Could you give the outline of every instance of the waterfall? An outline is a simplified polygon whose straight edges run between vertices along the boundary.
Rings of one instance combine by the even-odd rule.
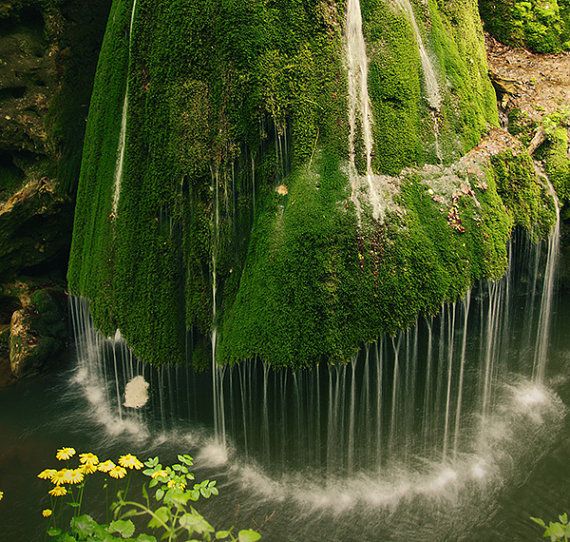
[[[212,388],[214,411],[214,420],[215,434],[217,439],[220,444],[225,445],[226,442],[224,410],[224,398],[221,386],[222,386],[224,369],[218,365],[217,360],[218,323],[217,320],[218,298],[217,291],[217,264],[220,229],[220,214],[219,187],[220,181],[218,169],[211,173],[212,183],[212,190],[214,197],[213,230],[211,252],[211,273],[212,295],[212,314],[211,337],[211,364]]]
[[[412,27],[418,48],[423,71],[426,94],[426,98],[429,105],[434,111],[439,111],[441,107],[442,98],[436,74],[436,71],[425,46],[410,0],[396,0],[397,4],[407,17]]]
[[[129,53],[127,63],[127,79],[122,109],[121,122],[117,155],[114,177],[114,182],[112,204],[112,215],[115,219],[118,215],[118,209],[121,191],[121,186],[123,175],[126,141],[128,112],[129,108],[129,78],[130,56],[135,16],[136,12],[137,0],[133,0],[129,31]]]
[[[533,372],[535,378],[539,383],[544,380],[546,364],[548,360],[551,331],[551,327],[556,276],[560,253],[560,231],[561,227],[560,204],[555,190],[547,175],[542,176],[549,187],[549,191],[554,201],[556,212],[556,222],[552,233],[549,238],[545,273],[544,277],[537,332],[536,348],[534,357]]]
[[[215,229],[218,213],[213,211],[214,242],[212,268],[212,373],[187,372],[183,390],[173,384],[179,381],[178,367],[152,367],[136,361],[119,332],[109,339],[94,330],[86,302],[73,298],[71,308],[79,359],[78,380],[91,404],[93,415],[113,434],[123,431],[133,435],[147,435],[154,426],[165,432],[179,430],[185,419],[194,428],[210,425],[209,438],[216,446],[216,457],[225,457],[221,451],[230,448],[268,469],[284,473],[300,463],[328,478],[392,468],[414,469],[425,463],[458,461],[469,450],[486,446],[493,421],[504,411],[505,387],[521,381],[526,395],[520,399],[525,405],[544,396],[538,368],[533,368],[533,353],[546,350],[551,326],[545,312],[552,309],[555,249],[550,249],[546,259],[533,254],[541,248],[515,236],[510,272],[500,281],[476,285],[459,303],[443,306],[436,317],[418,320],[414,327],[365,347],[349,364],[325,365],[310,369],[273,369],[255,360],[224,368],[216,365],[217,313]],[[128,385],[134,381],[149,398],[145,408],[131,408],[133,402],[126,400]],[[531,353],[523,339],[527,332],[523,323],[531,318],[535,330]],[[545,272],[542,280],[533,276],[535,269]],[[534,292],[535,285],[542,285],[541,296]],[[555,234],[548,245],[556,248]],[[541,360],[540,375],[544,376],[544,364]],[[219,181],[213,173],[213,184]]]
[[[372,110],[368,92],[368,61],[362,25],[362,18],[359,0],[348,0],[346,30],[346,46],[348,73],[348,105],[349,127],[349,175],[352,187],[352,197],[360,220],[361,210],[358,194],[361,178],[358,172],[356,160],[357,136],[360,127],[364,147],[366,163],[366,178],[369,200],[373,213],[373,217],[377,220],[381,215],[381,203],[377,192],[374,186],[374,177],[372,165],[373,149],[373,121]]]
[[[439,121],[438,116],[441,109],[442,101],[441,93],[434,65],[427,50],[416,19],[412,5],[410,0],[395,0],[398,6],[404,13],[408,19],[412,27],[419,53],[422,69],[427,102],[430,108],[434,130],[436,155],[439,161],[442,162],[442,156],[439,141]]]
[[[143,439],[145,443],[169,441],[191,447],[200,463],[218,467],[227,463],[234,482],[255,492],[317,508],[354,508],[365,499],[370,506],[391,506],[422,495],[436,501],[449,492],[457,502],[459,487],[481,494],[485,484],[508,475],[523,455],[541,447],[563,417],[565,408],[544,383],[550,340],[559,241],[559,215],[549,243],[534,244],[517,231],[509,247],[509,271],[501,281],[476,283],[458,302],[443,305],[436,315],[422,317],[410,328],[367,345],[347,363],[300,369],[274,369],[257,359],[224,368],[216,363],[218,300],[217,258],[221,223],[220,176],[212,169],[212,286],[211,372],[202,372],[174,366],[152,367],[134,358],[120,332],[108,338],[95,331],[86,300],[72,298],[70,308],[76,340],[78,364],[71,389],[87,399],[87,421],[103,427],[107,438]]]
[[[361,225],[363,210],[360,197],[361,193],[366,193],[366,204],[370,206],[373,219],[382,222],[387,208],[392,202],[394,180],[386,176],[375,174],[373,170],[374,142],[373,126],[374,122],[372,107],[368,90],[368,61],[366,44],[364,36],[360,0],[348,0],[346,20],[346,57],[348,76],[349,159],[348,174],[352,190],[351,199],[355,206],[359,225]],[[439,115],[442,99],[435,68],[427,52],[409,0],[397,0],[399,6],[410,20],[416,40],[423,70],[427,101],[430,106],[434,129],[436,156],[441,163],[442,157],[439,142]],[[363,147],[366,169],[365,175],[360,174],[358,166],[358,150]]]

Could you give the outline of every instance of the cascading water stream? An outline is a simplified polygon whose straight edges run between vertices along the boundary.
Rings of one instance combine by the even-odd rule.
[[[268,467],[286,469],[291,462],[325,470],[328,476],[372,470],[401,461],[413,463],[412,457],[421,457],[434,461],[456,460],[466,451],[465,447],[481,441],[490,420],[497,415],[496,405],[507,374],[531,375],[524,341],[514,338],[508,346],[503,340],[506,324],[523,333],[525,328],[518,323],[552,306],[550,260],[544,262],[545,275],[540,306],[524,304],[525,312],[505,317],[517,305],[513,298],[524,286],[527,299],[536,298],[531,288],[536,281],[530,276],[511,288],[505,286],[514,280],[512,272],[500,282],[481,285],[467,294],[460,304],[444,306],[435,320],[419,320],[415,327],[392,338],[386,337],[367,347],[348,365],[322,367],[317,370],[273,370],[261,363],[254,361],[223,369],[216,364],[216,306],[213,306],[211,394],[212,402],[199,401],[164,384],[165,373],[169,382],[179,379],[168,366],[158,370],[135,361],[119,333],[112,340],[101,337],[92,327],[86,304],[77,300],[73,302],[72,312],[83,376],[100,387],[97,397],[105,407],[106,417],[114,410],[123,424],[140,423],[140,416],[155,416],[165,430],[190,413],[193,420],[213,419],[213,435],[220,448],[231,446]],[[125,386],[138,375],[150,380],[150,409],[147,414],[122,407]],[[191,370],[185,374],[191,392],[204,389],[204,375],[194,375]],[[517,361],[509,366],[501,362],[507,357]],[[212,410],[201,407],[201,403],[212,404]],[[213,298],[217,296],[213,280]]]
[[[348,0],[346,28],[346,46],[348,73],[348,87],[349,141],[349,174],[352,186],[352,198],[360,218],[361,210],[358,195],[360,176],[357,168],[356,155],[358,127],[360,127],[364,147],[366,163],[366,178],[370,205],[375,219],[380,217],[381,202],[374,186],[374,175],[372,166],[373,148],[373,119],[371,105],[368,92],[368,61],[362,25],[362,18],[359,0]]]
[[[560,230],[561,226],[560,205],[556,192],[547,175],[541,175],[548,185],[550,193],[554,201],[556,212],[556,222],[548,242],[548,248],[546,265],[537,332],[538,333],[534,358],[533,371],[534,379],[538,382],[542,383],[544,379],[546,365],[548,360],[549,352],[553,306],[556,276],[560,252]]]
[[[410,0],[395,0],[400,9],[404,12],[412,27],[418,49],[423,72],[426,97],[431,112],[434,129],[436,155],[439,161],[442,162],[442,156],[439,141],[439,123],[438,116],[440,112],[442,103],[442,97],[434,65],[427,50],[415,16],[415,14]]]
[[[560,400],[533,375],[533,355],[538,346],[536,329],[546,306],[552,306],[550,259],[541,248],[515,235],[510,253],[511,269],[501,281],[476,285],[457,304],[444,305],[434,318],[420,319],[414,327],[366,346],[350,363],[301,370],[273,369],[256,359],[223,369],[215,364],[216,326],[212,328],[212,372],[196,373],[185,367],[185,379],[179,379],[180,367],[152,367],[135,360],[119,333],[107,339],[94,330],[86,302],[74,298],[71,305],[79,362],[73,388],[81,388],[88,401],[89,419],[103,426],[109,438],[141,439],[151,447],[166,441],[191,448],[199,465],[216,469],[216,479],[231,481],[224,491],[237,491],[245,510],[264,501],[299,508],[307,513],[388,513],[406,516],[411,506],[440,524],[442,505],[448,517],[454,507],[467,506],[469,511],[486,509],[485,499],[507,483],[514,470],[524,470],[558,429],[566,410]],[[148,404],[138,409],[138,392],[132,402],[127,398],[129,386],[136,381],[142,396],[148,391]],[[528,334],[523,323],[532,320],[531,350],[523,339]],[[214,207],[212,224],[215,244],[216,212]],[[212,297],[217,300],[216,281],[212,280]],[[211,313],[215,325],[217,301]]]
[[[123,103],[116,163],[114,177],[114,181],[112,203],[112,215],[115,219],[118,215],[118,210],[120,199],[123,174],[126,145],[127,125],[129,105],[129,78],[130,56],[137,3],[137,0],[133,0],[129,31],[129,52],[127,62],[127,80],[125,88],[125,93]]]
[[[223,391],[221,388],[223,380],[224,369],[218,365],[217,359],[218,325],[217,318],[218,302],[217,287],[217,265],[219,241],[220,229],[220,206],[219,187],[220,181],[219,172],[216,170],[211,173],[212,183],[212,189],[214,200],[213,225],[213,230],[211,252],[211,273],[212,295],[212,314],[211,337],[211,356],[212,388],[214,412],[214,425],[216,438],[219,443],[224,446],[226,445],[226,436],[224,400]]]

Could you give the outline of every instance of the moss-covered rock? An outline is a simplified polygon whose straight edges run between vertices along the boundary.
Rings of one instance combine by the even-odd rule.
[[[500,41],[506,44],[527,48],[540,53],[555,53],[570,49],[570,3],[566,0],[479,0],[481,14],[487,30]]]
[[[68,334],[66,298],[63,288],[55,282],[44,279],[30,278],[24,281],[20,280],[4,286],[0,292],[0,297],[6,310],[0,314],[0,337],[2,341],[0,348],[0,363],[3,367],[0,372],[4,374],[4,383],[8,383],[14,378],[19,378],[39,372],[56,364],[66,344]]]
[[[457,300],[480,278],[499,279],[507,268],[507,244],[514,226],[522,227],[537,238],[549,232],[555,218],[552,199],[544,199],[545,190],[535,172],[532,160],[521,150],[516,154],[504,148],[516,142],[497,130],[478,148],[450,167],[432,166],[406,171],[400,176],[386,179],[396,190],[395,200],[384,225],[371,221],[359,230],[351,209],[341,205],[345,183],[337,172],[336,188],[325,191],[319,181],[323,178],[331,179],[339,168],[325,155],[316,156],[314,165],[291,176],[287,198],[277,195],[261,214],[252,238],[251,247],[236,300],[225,316],[219,346],[220,362],[233,363],[245,359],[260,358],[282,366],[304,366],[323,361],[347,361],[361,344],[373,341],[382,333],[392,334],[412,324],[420,314],[435,315],[442,303]],[[506,175],[520,192],[514,200],[502,197]],[[534,223],[522,219],[523,210],[534,214]]]
[[[8,386],[14,382],[15,378],[11,371],[9,354],[10,348],[10,327],[0,323],[0,388]]]
[[[491,158],[496,179],[498,192],[502,199],[509,213],[513,218],[515,225],[522,227],[530,234],[531,239],[537,241],[547,237],[555,223],[555,211],[554,202],[546,185],[542,183],[537,175],[532,158],[524,151],[519,151],[517,155],[512,149]]]
[[[108,336],[118,328],[140,358],[156,364],[210,356],[207,337],[217,329],[217,362],[231,362],[258,356],[275,365],[302,366],[322,360],[346,360],[362,343],[407,326],[421,314],[433,314],[443,302],[455,300],[478,278],[498,278],[506,269],[506,246],[521,200],[509,212],[498,192],[497,180],[488,159],[424,171],[424,163],[456,163],[497,120],[496,102],[487,72],[482,32],[476,5],[469,1],[413,3],[411,13],[383,0],[362,1],[362,17],[370,67],[368,84],[374,124],[373,181],[384,185],[389,202],[384,220],[374,220],[365,202],[361,217],[356,211],[348,172],[349,126],[345,38],[346,2],[334,1],[137,0],[114,0],[104,42],[88,121],[68,277],[71,292],[89,299],[95,323]],[[441,100],[430,100],[419,44],[424,44]],[[450,192],[438,192],[425,183],[424,174],[434,181],[451,175]],[[365,170],[363,136],[355,135],[355,168]],[[533,209],[541,204],[530,191],[521,199]]]
[[[555,188],[562,205],[568,207],[570,203],[570,110],[555,113],[546,117],[542,122],[546,140],[541,154],[545,165],[545,169]]]

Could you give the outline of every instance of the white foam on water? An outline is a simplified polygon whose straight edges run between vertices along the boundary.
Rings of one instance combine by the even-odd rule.
[[[408,464],[390,464],[377,473],[357,473],[349,477],[341,476],[324,480],[320,473],[289,473],[276,479],[255,464],[240,463],[238,457],[229,467],[230,480],[237,479],[244,490],[268,500],[294,502],[305,510],[330,512],[336,514],[346,513],[363,504],[375,509],[394,510],[401,504],[412,499],[423,499],[430,502],[444,502],[451,507],[457,505],[459,493],[475,488],[474,498],[482,491],[502,485],[509,471],[518,461],[531,460],[537,455],[536,447],[542,447],[547,436],[562,420],[566,413],[566,407],[554,392],[531,382],[503,386],[503,402],[494,414],[484,418],[474,450],[447,461],[426,463],[423,469],[413,468]]]
[[[127,436],[138,441],[143,441],[149,437],[149,431],[145,424],[136,419],[118,416],[116,412],[110,406],[107,396],[107,392],[104,385],[92,374],[84,367],[80,367],[76,372],[72,380],[72,387],[79,386],[87,400],[90,417],[96,424],[103,427],[106,434],[110,437],[115,438],[123,436]]]
[[[229,457],[229,451],[227,447],[213,439],[211,439],[203,445],[196,458],[201,465],[205,467],[218,467],[227,464]]]

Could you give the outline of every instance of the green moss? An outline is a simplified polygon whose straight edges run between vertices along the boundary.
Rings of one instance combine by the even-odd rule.
[[[482,135],[488,131],[489,127],[498,125],[498,117],[495,92],[487,76],[488,71],[483,34],[476,4],[470,1],[456,0],[442,2],[433,0],[428,3],[430,21],[429,44],[436,55],[440,74],[444,101],[439,120],[443,152],[449,158],[456,158],[472,148],[478,143]]]
[[[493,176],[489,177],[487,186],[477,194],[480,206],[471,198],[461,198],[458,206],[466,232],[458,234],[448,223],[447,207],[441,210],[434,203],[420,177],[412,174],[403,183],[398,203],[406,210],[403,216],[392,214],[386,226],[370,222],[358,233],[352,208],[347,203],[346,183],[329,154],[317,155],[314,165],[295,172],[289,179],[290,190],[286,198],[275,197],[263,212],[255,230],[236,301],[225,315],[219,353],[221,362],[232,363],[243,359],[259,357],[277,366],[304,366],[323,361],[347,361],[361,343],[373,341],[382,333],[393,334],[413,323],[420,314],[435,314],[444,302],[454,301],[465,293],[475,281],[486,277],[498,278],[504,274],[507,264],[507,244],[513,224],[496,190]]]
[[[216,261],[216,282],[226,304],[235,294],[255,211],[290,168],[310,158],[320,137],[344,155],[346,136],[340,28],[335,7],[298,2],[206,2],[198,6],[189,0],[159,3],[138,1],[130,57],[128,51],[131,3],[117,0],[113,6],[102,52],[90,113],[80,186],[69,277],[71,290],[91,300],[95,321],[107,334],[119,327],[142,358],[158,363],[183,357],[186,331],[194,329],[199,336],[207,334],[212,323],[212,261]],[[129,105],[124,170],[118,216],[110,216],[122,109],[127,73],[129,78]]]
[[[567,207],[570,202],[570,172],[569,141],[570,111],[559,111],[545,117],[542,121],[542,126],[545,131],[547,139],[540,152],[544,162],[546,171],[555,188],[562,205]]]
[[[524,228],[535,241],[548,236],[555,222],[555,214],[554,203],[547,187],[536,174],[532,159],[525,151],[516,154],[511,151],[507,151],[491,158],[495,174],[498,191],[514,221],[515,225]]]
[[[517,136],[525,145],[529,145],[533,137],[536,130],[536,122],[532,120],[527,112],[517,108],[512,108],[508,114],[508,129],[511,134]]]
[[[430,128],[424,124],[428,109],[422,98],[422,70],[419,56],[411,26],[402,13],[396,11],[382,0],[374,0],[363,5],[363,17],[365,25],[370,66],[369,79],[369,92],[374,112],[374,138],[377,149],[373,166],[379,171],[391,174],[398,173],[403,167],[424,162],[430,155],[428,147],[424,145],[424,139],[433,140]]]
[[[567,0],[497,0],[480,0],[479,3],[482,17],[489,32],[493,34],[496,38],[506,44],[528,48],[539,53],[554,53],[570,49],[570,10]]]
[[[231,363],[258,356],[275,365],[300,366],[322,361],[348,360],[361,344],[410,325],[421,314],[434,314],[444,302],[457,300],[477,279],[500,277],[507,264],[506,245],[514,220],[502,204],[492,175],[476,198],[458,198],[457,207],[466,231],[462,234],[450,224],[447,207],[440,211],[418,174],[406,174],[397,203],[404,211],[391,213],[383,226],[365,217],[359,227],[345,170],[348,159],[347,79],[343,43],[344,4],[318,0],[235,1],[138,0],[129,56],[130,0],[114,0],[103,46],[87,128],[69,274],[70,291],[89,299],[96,326],[110,336],[118,327],[138,356],[155,364],[186,359],[199,366],[209,354],[207,338],[215,325],[219,332],[218,362]],[[375,171],[398,173],[403,167],[436,160],[433,116],[427,105],[420,59],[410,23],[394,8],[379,0],[363,2],[363,16],[370,60],[370,94],[374,111]],[[438,70],[444,102],[437,121],[447,161],[474,145],[489,125],[496,123],[496,106],[486,72],[482,38],[475,7],[464,0],[417,9],[418,24]],[[112,207],[122,109],[128,87],[128,105],[125,160],[117,214]]]

